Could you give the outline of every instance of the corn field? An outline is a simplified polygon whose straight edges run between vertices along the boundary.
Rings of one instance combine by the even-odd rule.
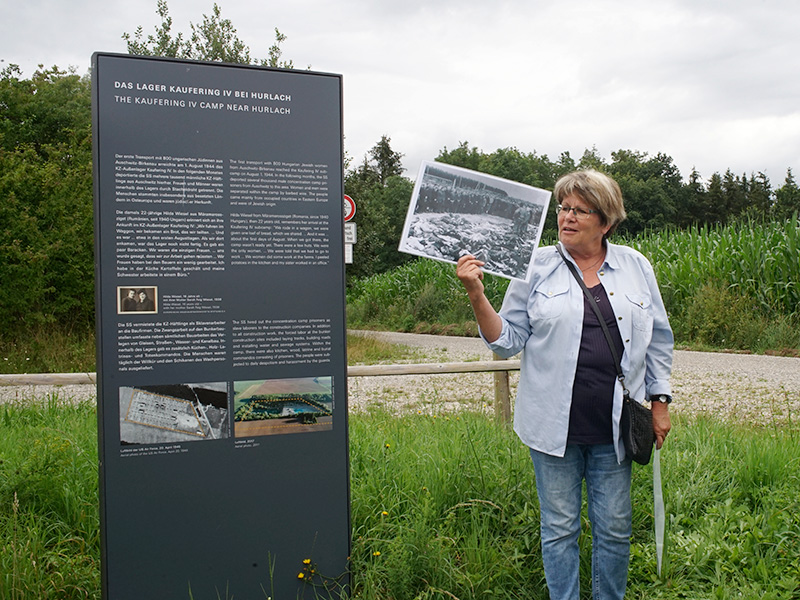
[[[666,231],[643,235],[625,243],[639,250],[649,258],[654,266],[665,302],[674,314],[702,287],[711,283],[723,286],[739,297],[745,297],[755,301],[756,307],[765,314],[777,314],[797,317],[800,310],[800,223],[796,213],[793,218],[783,223],[758,223],[743,221],[730,225],[680,231]]]

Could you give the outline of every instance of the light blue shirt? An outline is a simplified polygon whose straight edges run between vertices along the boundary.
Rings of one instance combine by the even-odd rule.
[[[500,337],[488,347],[503,358],[509,358],[522,351],[520,376],[514,413],[514,430],[525,445],[548,455],[563,456],[566,449],[572,392],[582,334],[584,309],[584,293],[553,245],[536,251],[528,282],[511,281],[501,309],[502,329]],[[652,266],[642,254],[628,247],[607,243],[606,257],[597,274],[607,293],[615,315],[624,347],[621,364],[626,386],[632,398],[642,401],[654,395],[671,393],[670,381],[674,340]],[[613,438],[616,442],[617,457],[621,462],[625,453],[619,430],[623,394],[620,382],[616,380],[613,403]],[[562,245],[566,258],[573,259]]]

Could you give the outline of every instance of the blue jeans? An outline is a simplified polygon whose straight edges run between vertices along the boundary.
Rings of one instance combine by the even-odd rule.
[[[540,505],[542,551],[545,573],[551,600],[579,600],[579,549],[578,540],[581,529],[582,480],[586,480],[588,513],[592,528],[592,588],[594,600],[622,599],[625,593],[629,561],[632,512],[630,492],[631,482],[631,461],[627,458],[619,465],[612,445],[568,445],[564,457],[558,457],[531,450]]]

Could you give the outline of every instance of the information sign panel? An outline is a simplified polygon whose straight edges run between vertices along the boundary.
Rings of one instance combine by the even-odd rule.
[[[97,287],[98,404],[103,593],[110,600],[217,598],[219,593],[243,598],[315,596],[297,576],[307,558],[324,574],[346,573],[350,534],[349,513],[345,338],[341,76],[328,74],[98,53],[92,59]]]

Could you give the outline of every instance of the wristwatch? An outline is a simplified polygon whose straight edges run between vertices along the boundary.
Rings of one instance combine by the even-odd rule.
[[[673,398],[669,395],[665,394],[658,394],[660,395],[655,395],[650,398],[651,402],[660,402],[666,404],[667,404],[671,403],[672,399]]]

